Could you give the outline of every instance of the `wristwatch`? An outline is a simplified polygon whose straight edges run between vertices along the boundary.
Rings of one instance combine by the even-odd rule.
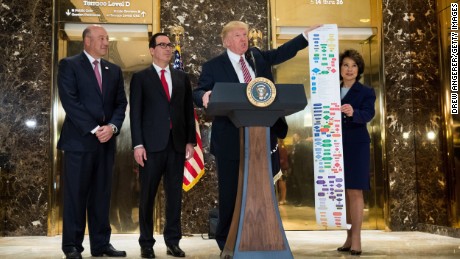
[[[117,132],[118,131],[116,126],[112,124],[108,124],[112,127],[113,134],[116,134]]]

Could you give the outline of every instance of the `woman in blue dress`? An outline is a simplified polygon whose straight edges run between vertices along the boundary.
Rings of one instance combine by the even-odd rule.
[[[344,52],[340,55],[341,100],[343,147],[344,164],[347,222],[351,227],[347,232],[347,238],[344,244],[336,250],[343,252],[348,252],[352,255],[359,255],[362,253],[361,246],[361,228],[363,220],[364,201],[363,194],[363,190],[370,190],[370,138],[366,124],[375,116],[375,102],[376,98],[374,89],[363,85],[359,81],[364,70],[364,61],[362,57],[356,50],[351,49]]]

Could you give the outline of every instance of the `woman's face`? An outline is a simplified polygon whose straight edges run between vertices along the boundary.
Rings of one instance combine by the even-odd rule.
[[[355,81],[358,75],[358,66],[354,60],[348,57],[345,57],[343,60],[342,64],[340,69],[341,75],[344,81]]]

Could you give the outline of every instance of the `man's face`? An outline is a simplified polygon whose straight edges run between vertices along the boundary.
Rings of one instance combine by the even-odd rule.
[[[296,133],[294,134],[293,135],[293,141],[294,143],[298,143],[300,139],[300,136]]]
[[[241,55],[245,53],[248,49],[248,32],[243,28],[237,28],[227,33],[227,34],[224,40],[225,47],[229,49],[231,51],[239,55]]]
[[[157,65],[160,65],[169,64],[172,54],[172,47],[167,45],[171,43],[168,37],[166,36],[161,35],[156,38],[156,40],[155,47],[149,49],[154,61]]]
[[[95,26],[90,29],[90,33],[87,34],[84,40],[84,42],[85,50],[93,57],[97,59],[97,58],[101,58],[107,54],[109,43],[109,38],[105,28]]]

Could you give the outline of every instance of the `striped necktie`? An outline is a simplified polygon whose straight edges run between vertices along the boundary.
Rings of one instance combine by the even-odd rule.
[[[242,56],[240,56],[240,58],[239,62],[241,65],[242,70],[243,74],[244,80],[245,83],[249,83],[252,79],[251,75]]]

